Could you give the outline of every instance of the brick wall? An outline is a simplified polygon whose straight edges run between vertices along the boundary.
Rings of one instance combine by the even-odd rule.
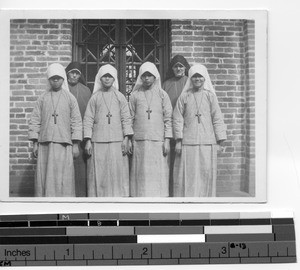
[[[222,191],[224,196],[228,192],[235,191],[240,195],[240,191],[250,193],[254,196],[254,164],[255,158],[254,139],[254,120],[255,116],[254,105],[254,22],[245,20],[173,20],[171,23],[171,47],[172,55],[179,54],[185,56],[190,64],[199,63],[203,64],[207,67],[213,83],[215,87],[221,109],[223,113],[225,122],[227,125],[227,137],[225,153],[219,154],[218,161],[218,175],[217,190]]]
[[[33,179],[36,161],[31,157],[32,145],[28,140],[27,134],[28,130],[28,119],[32,111],[34,104],[38,97],[45,89],[45,73],[49,63],[58,62],[65,65],[71,61],[72,57],[72,27],[71,20],[25,20],[11,20],[10,31],[10,125],[10,196],[33,196]]]
[[[246,140],[245,144],[246,150],[246,174],[248,177],[244,184],[243,191],[247,192],[253,195],[255,194],[255,136],[255,29],[253,21],[244,21],[245,41],[245,63],[246,98]]]

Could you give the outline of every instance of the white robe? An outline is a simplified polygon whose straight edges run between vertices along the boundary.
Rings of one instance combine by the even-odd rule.
[[[182,139],[182,153],[175,156],[175,161],[173,174],[174,176],[174,196],[185,197],[211,197],[216,196],[217,158],[217,150],[218,148],[217,141],[226,139],[226,127],[223,121],[223,117],[215,94],[210,91],[204,90],[193,93],[192,88],[181,95],[178,99],[173,115],[174,135],[176,139]],[[196,115],[199,113],[201,115],[199,119]]]
[[[72,148],[72,141],[76,140],[81,142],[82,136],[82,122],[77,101],[73,95],[65,90],[61,90],[57,92],[50,90],[40,96],[32,113],[29,123],[29,140],[37,140],[39,145],[37,163],[35,182],[35,196],[40,197],[71,197],[75,196],[75,189],[74,170]],[[57,114],[55,125],[54,118],[54,107]]]
[[[130,109],[133,121],[133,128],[134,132],[133,141],[133,154],[130,175],[130,194],[134,197],[169,197],[169,164],[168,166],[169,157],[163,155],[163,148],[164,138],[172,138],[172,106],[169,98],[167,94],[163,89],[153,88],[146,91],[142,89],[134,91],[130,98]],[[147,111],[149,109],[152,111],[149,115]]]
[[[83,122],[84,130],[84,138],[90,138],[92,142],[92,156],[88,158],[87,167],[87,171],[88,197],[129,197],[129,163],[127,155],[123,156],[121,146],[124,136],[132,135],[131,119],[127,101],[123,94],[115,90],[111,90],[107,92],[103,92],[100,90],[93,94],[87,106]],[[110,110],[111,117],[108,117],[108,107]]]

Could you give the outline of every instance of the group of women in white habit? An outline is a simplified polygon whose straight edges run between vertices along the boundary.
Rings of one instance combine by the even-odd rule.
[[[80,65],[74,61],[65,69],[59,64],[53,64],[48,67],[47,76],[49,84],[47,90],[40,96],[34,109],[29,124],[29,139],[33,141],[33,151],[37,159],[35,183],[36,196],[85,196],[79,192],[86,188],[87,197],[209,197],[216,196],[217,160],[217,151],[226,139],[226,128],[213,86],[205,66],[197,64],[190,67],[184,56],[176,55],[171,60],[166,81],[161,85],[161,77],[154,63],[146,62],[140,66],[138,77],[128,101],[119,90],[117,70],[109,64],[101,66],[96,76],[92,94],[83,82],[78,82],[81,77]]]

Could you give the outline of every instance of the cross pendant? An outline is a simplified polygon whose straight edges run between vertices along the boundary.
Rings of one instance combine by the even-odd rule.
[[[110,118],[112,117],[112,113],[111,115],[109,111],[108,114],[105,116],[108,117],[108,124],[110,124]]]
[[[148,114],[148,119],[150,119],[150,113],[152,113],[152,109],[151,111],[149,107],[147,111],[146,111]]]
[[[55,110],[54,113],[52,115],[54,118],[54,124],[57,124],[57,117],[58,115]]]
[[[200,119],[201,115],[198,111],[196,115],[194,115],[198,118],[198,122],[200,125]]]

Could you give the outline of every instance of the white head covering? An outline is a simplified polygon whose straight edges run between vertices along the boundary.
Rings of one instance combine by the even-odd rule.
[[[54,76],[59,76],[63,78],[64,80],[62,85],[62,89],[69,91],[69,89],[66,74],[65,69],[61,64],[57,63],[54,63],[50,65],[47,70],[47,79],[48,77],[47,86],[47,90],[50,90],[51,88],[51,86],[49,82],[49,79]]]
[[[140,66],[139,73],[137,80],[132,92],[133,92],[140,89],[143,83],[141,77],[145,72],[148,72],[155,76],[155,81],[153,85],[153,87],[156,87],[161,88],[161,82],[160,75],[156,67],[153,63],[149,62],[146,62]]]
[[[204,65],[200,64],[194,64],[189,70],[188,75],[188,79],[183,89],[182,93],[188,90],[189,89],[193,88],[193,85],[191,80],[192,76],[196,74],[197,73],[201,75],[205,78],[204,87],[205,90],[208,90],[212,92],[213,93],[215,93],[215,90],[210,79],[207,69]]]
[[[112,86],[113,87],[118,91],[119,89],[118,79],[117,75],[117,71],[112,65],[108,64],[101,66],[95,78],[95,80],[93,92],[94,93],[97,91],[101,90],[103,87],[103,86],[100,79],[101,79],[102,76],[106,74],[110,74],[114,79],[114,82]]]

